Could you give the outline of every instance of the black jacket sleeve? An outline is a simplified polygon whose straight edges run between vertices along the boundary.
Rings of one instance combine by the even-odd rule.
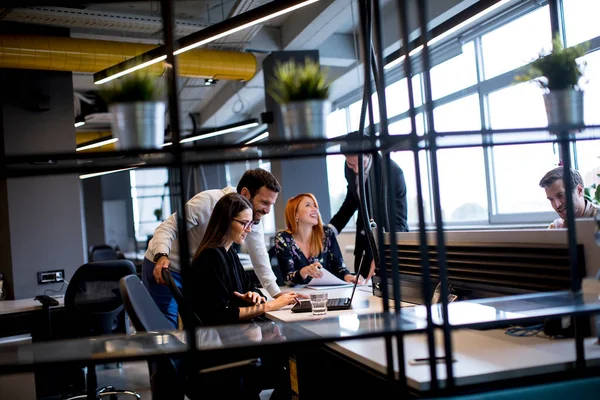
[[[233,265],[228,264],[224,256],[224,250],[215,248],[205,250],[196,258],[191,266],[191,272],[194,290],[192,292],[194,312],[199,316],[203,324],[209,326],[215,325],[230,324],[239,322],[239,311],[240,301],[232,292],[238,289],[231,285],[231,274]],[[223,250],[223,254],[218,253]]]
[[[409,231],[407,219],[408,206],[407,205],[407,191],[403,171],[392,159],[392,166],[395,185],[395,207],[396,219],[395,217],[396,225],[396,232],[407,232]]]
[[[355,194],[356,190],[356,186],[354,180],[354,174],[351,169],[345,166],[345,175],[347,182],[347,191],[346,196],[342,205],[336,214],[332,218],[329,223],[335,227],[339,234],[347,224],[358,208],[358,202]]]

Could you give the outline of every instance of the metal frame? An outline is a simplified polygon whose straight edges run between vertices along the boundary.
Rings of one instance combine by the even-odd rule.
[[[390,174],[390,153],[399,149],[411,151],[414,156],[418,199],[420,250],[423,267],[424,282],[422,286],[427,313],[427,325],[426,330],[432,393],[450,394],[455,391],[452,362],[451,328],[448,316],[448,280],[445,256],[446,252],[439,188],[439,178],[436,152],[440,148],[447,148],[438,144],[448,133],[436,132],[432,112],[435,105],[431,97],[430,60],[429,56],[426,8],[426,0],[418,1],[419,20],[424,48],[420,57],[423,63],[423,82],[425,101],[422,107],[416,108],[414,104],[412,80],[407,81],[410,107],[407,113],[411,123],[411,134],[403,138],[389,137],[388,126],[394,119],[387,120],[385,102],[385,80],[381,42],[382,19],[378,1],[361,0],[361,20],[371,20],[375,31],[372,46],[367,32],[362,31],[365,59],[374,56],[373,70],[375,77],[374,82],[380,103],[380,137],[376,140],[372,138],[364,139],[358,143],[368,147],[356,150],[362,154],[382,151],[383,165],[375,166],[377,174],[383,174],[388,185],[393,186]],[[173,0],[162,0],[161,5],[168,67],[166,71],[169,98],[170,120],[173,144],[169,149],[145,152],[149,154],[161,153],[172,156],[165,161],[155,163],[172,168],[178,200],[177,205],[180,254],[189,254],[185,223],[185,204],[187,200],[183,194],[187,193],[183,170],[185,165],[254,159],[323,156],[336,153],[327,151],[327,145],[339,145],[339,140],[310,140],[282,143],[272,142],[255,147],[259,149],[279,145],[283,151],[285,146],[310,144],[314,146],[314,151],[297,155],[279,154],[247,156],[238,158],[232,155],[220,161],[205,161],[201,159],[186,160],[184,156],[189,156],[193,151],[186,151],[179,142],[180,134],[176,78],[177,64],[173,52],[175,43],[174,36]],[[431,160],[426,167],[431,169],[435,223],[436,242],[441,280],[441,305],[443,320],[441,324],[433,324],[431,301],[430,261],[427,249],[427,239],[423,203],[423,184],[420,170],[422,166],[418,154],[426,150]],[[395,338],[399,350],[394,354],[391,345],[386,346],[388,365],[388,379],[396,384],[402,394],[406,389],[406,380],[401,370],[404,365],[403,336],[408,333],[402,331],[398,318],[393,322],[389,315],[384,315],[386,332],[376,333],[389,343]],[[577,256],[575,224],[570,224],[568,232],[571,273],[571,291],[574,297],[580,296],[581,281],[577,271]],[[396,317],[401,316],[398,257],[392,257],[392,277],[382,276],[384,289],[383,306],[388,311],[388,279],[392,279]],[[434,341],[434,335],[438,329],[443,334],[445,351],[446,385],[442,392],[437,378]],[[75,160],[82,157],[64,153],[47,155],[28,155],[5,157],[10,163],[52,160]],[[73,172],[66,167],[56,170],[50,168],[20,172],[11,170],[5,163],[2,167],[2,175],[12,177]],[[407,28],[408,1],[401,1],[399,15],[403,44],[401,49],[405,54],[410,47]],[[578,311],[576,322],[576,363],[578,372],[585,368],[582,332],[578,321],[582,312]],[[559,134],[557,140],[566,156],[570,154],[570,143],[576,139],[569,133],[569,127],[564,127]],[[560,0],[550,0],[553,32],[560,29]],[[125,152],[98,153],[85,156],[90,159],[105,159],[116,156],[134,156],[138,152],[134,150]],[[416,116],[421,110],[427,120],[425,136],[416,133]],[[197,352],[195,326],[186,327],[191,354]],[[184,286],[191,286],[190,277],[186,272],[189,262],[188,257],[181,257]],[[198,152],[205,154],[212,149],[239,149],[240,145],[197,148]],[[412,76],[412,59],[407,55],[403,63],[405,76]],[[564,158],[567,171],[565,178],[566,191],[570,189],[569,168],[571,161],[569,156]],[[497,133],[483,128],[482,131],[468,134],[483,137]],[[400,382],[396,382],[394,367],[394,355],[400,368]],[[573,201],[569,196],[567,206],[569,219],[573,219]],[[331,340],[310,338],[305,343],[323,343]],[[457,144],[457,147],[486,147],[488,143],[472,145]],[[379,226],[376,231],[380,239],[384,237],[383,227]],[[530,129],[510,130],[510,132],[524,132],[535,131]],[[392,252],[397,251],[394,240],[391,244]],[[364,82],[367,89],[372,80],[368,79]],[[375,333],[361,337],[375,337]],[[97,170],[108,166],[96,166]],[[477,86],[476,91],[484,90]],[[383,249],[380,245],[380,257]]]

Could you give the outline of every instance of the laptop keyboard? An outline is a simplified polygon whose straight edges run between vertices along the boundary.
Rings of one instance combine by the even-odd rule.
[[[327,302],[327,306],[330,307],[347,305],[349,302],[349,298],[332,298],[334,299],[329,299]]]

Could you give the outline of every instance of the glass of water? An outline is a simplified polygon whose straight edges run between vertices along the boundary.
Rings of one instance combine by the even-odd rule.
[[[311,306],[313,315],[325,315],[327,312],[327,304],[328,296],[327,292],[320,292],[316,293],[311,293],[310,298]]]

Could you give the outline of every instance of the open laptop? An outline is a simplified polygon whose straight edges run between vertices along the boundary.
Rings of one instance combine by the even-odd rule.
[[[351,297],[339,298],[332,298],[327,300],[327,311],[346,310],[351,308],[353,298],[355,294],[359,279],[358,279],[360,272],[362,269],[362,263],[364,259],[364,252],[362,257],[358,273],[352,291]],[[290,311],[297,313],[307,312],[311,312],[312,310],[311,304],[309,300],[302,300],[293,307]]]

